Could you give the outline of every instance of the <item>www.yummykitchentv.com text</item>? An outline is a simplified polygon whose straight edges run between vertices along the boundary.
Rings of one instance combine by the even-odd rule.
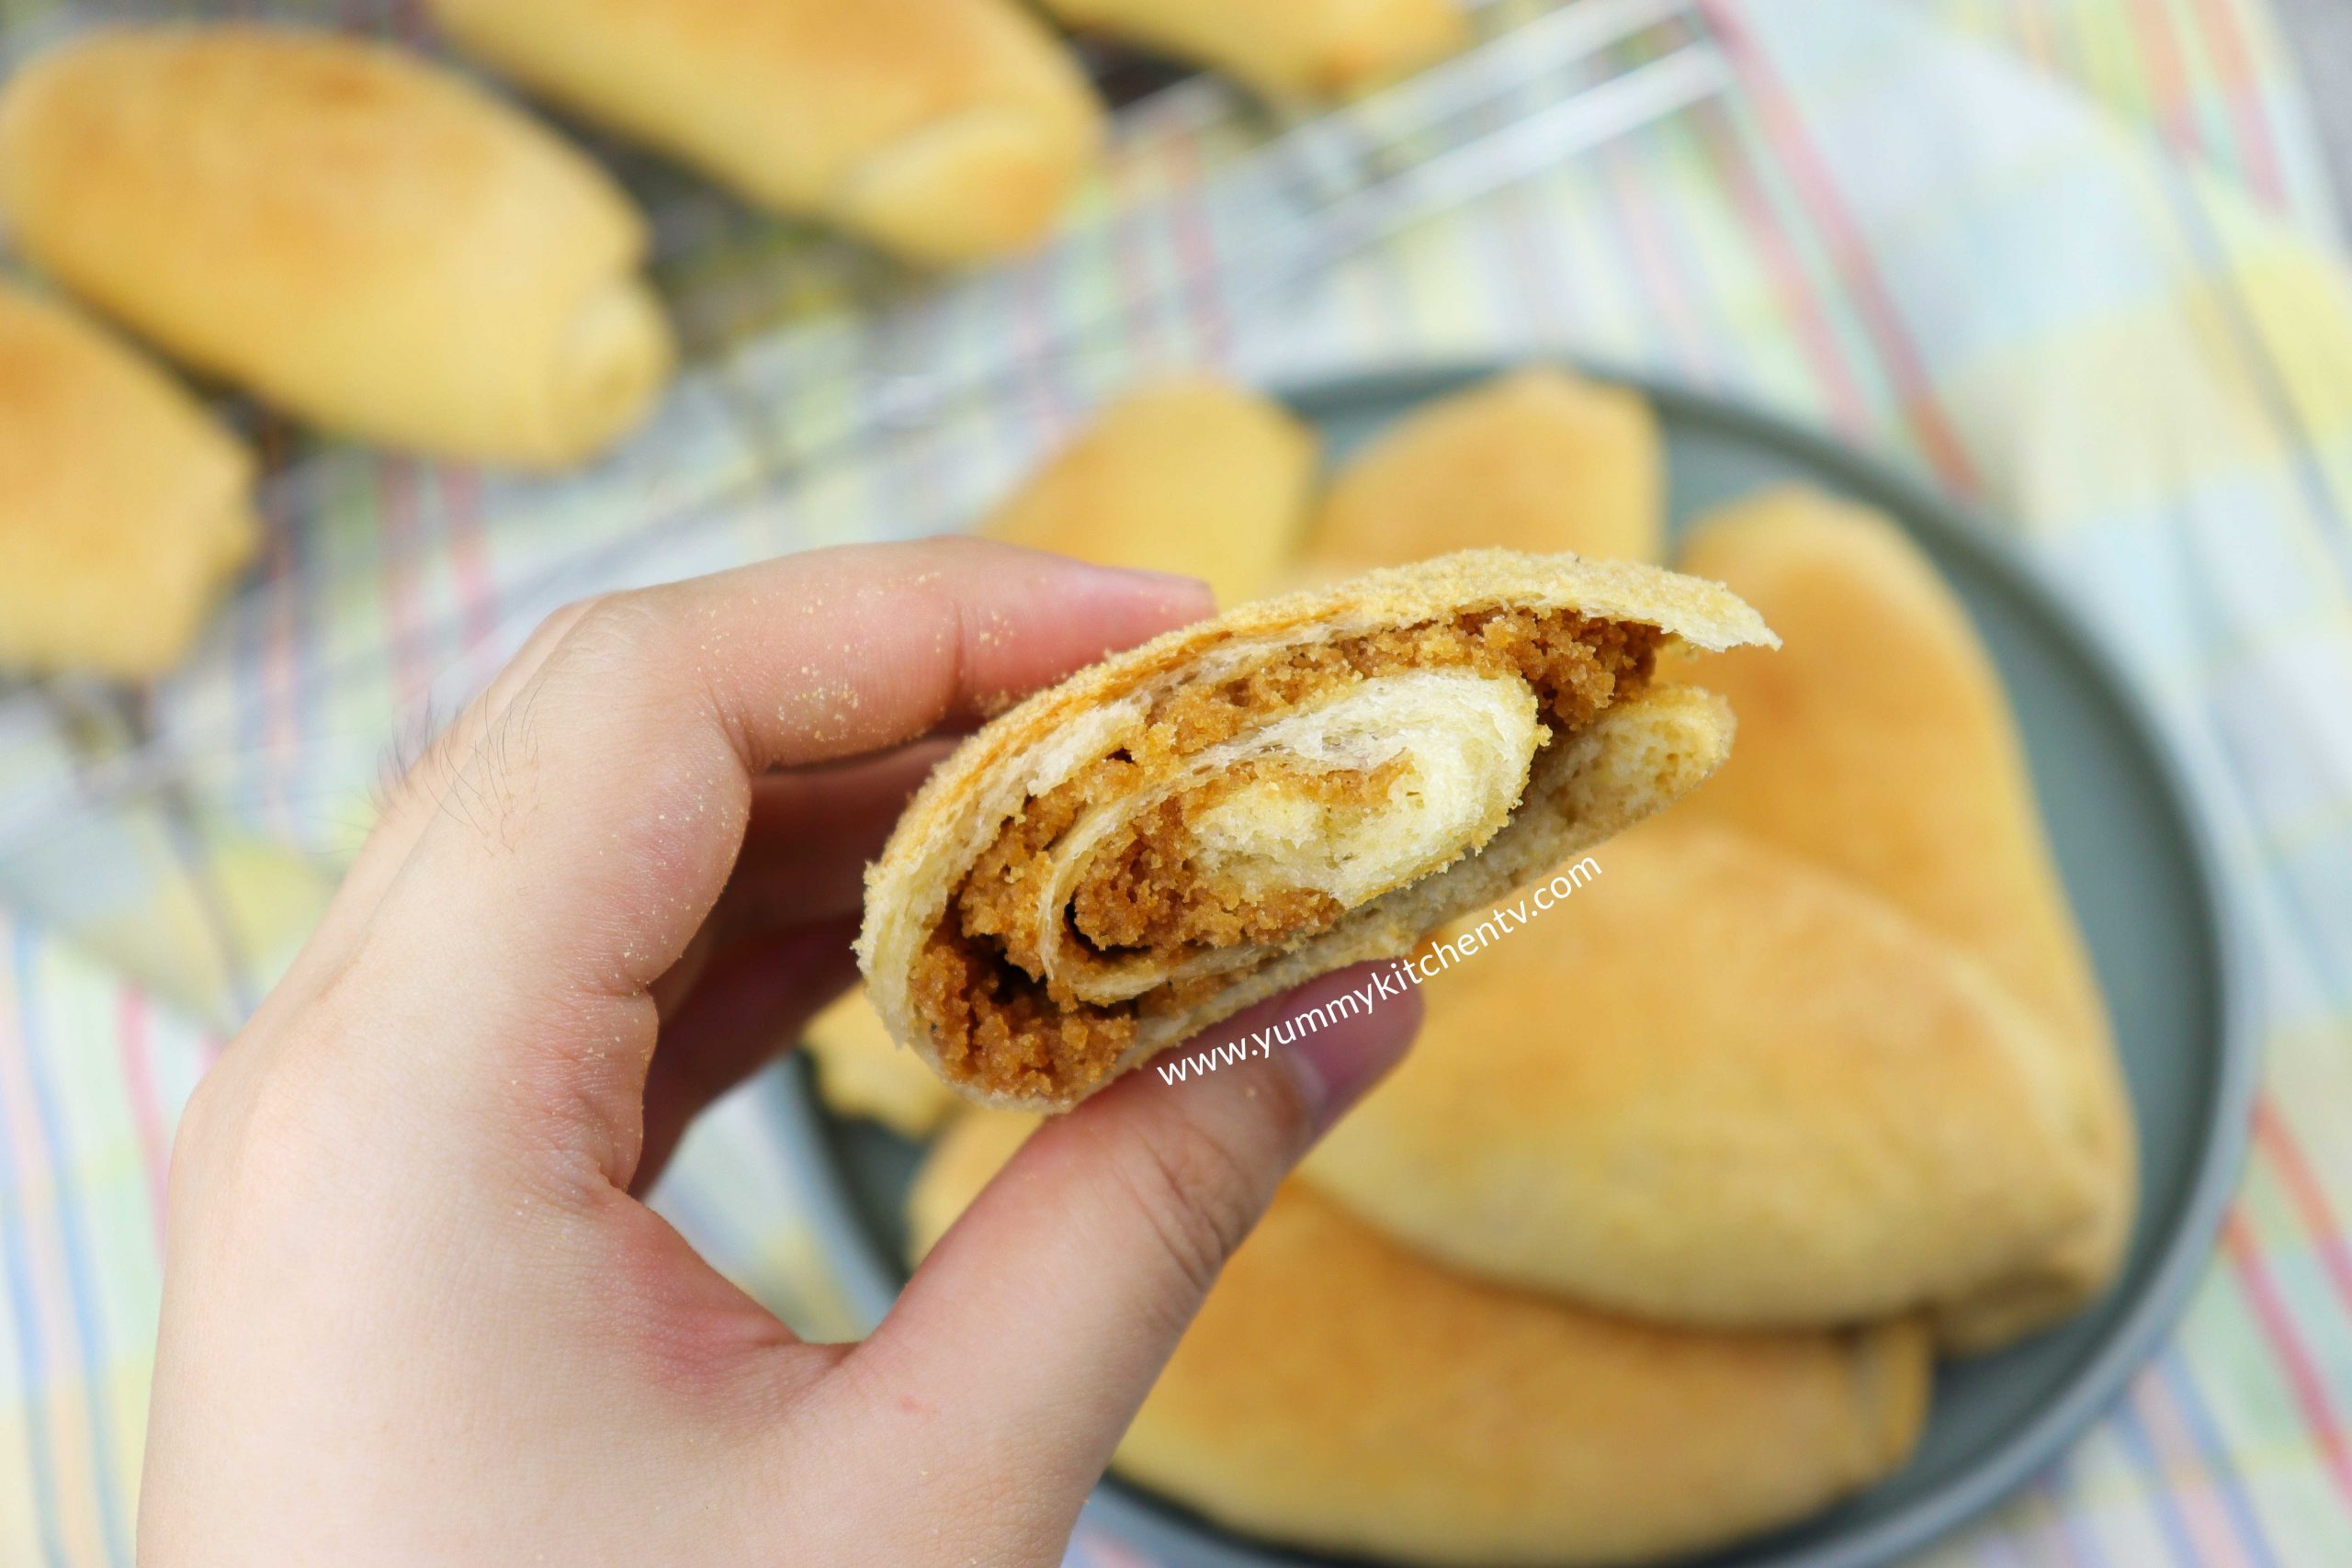
[[[1556,906],[1600,874],[1601,867],[1589,855],[1565,868],[1510,906],[1497,906],[1476,924],[1375,971],[1364,985],[1253,1032],[1155,1066],[1163,1081],[1171,1084],[1237,1063],[1271,1057],[1273,1050],[1343,1020],[1369,1013],[1379,1001],[1400,996],[1528,923],[1532,917]]]

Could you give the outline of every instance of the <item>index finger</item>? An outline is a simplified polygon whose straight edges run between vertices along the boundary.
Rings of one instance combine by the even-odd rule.
[[[594,1102],[616,1126],[628,1121],[653,1040],[644,989],[679,956],[718,897],[744,836],[753,778],[768,769],[829,761],[897,744],[947,722],[990,711],[1100,657],[1211,609],[1206,589],[1186,580],[1114,570],[978,540],[958,539],[814,552],[601,602],[579,618],[478,745],[451,762],[430,821],[383,897],[354,964],[385,964],[430,1016],[382,1020],[412,1059],[448,1054],[434,1070]],[[570,1048],[593,1038],[593,1057]]]

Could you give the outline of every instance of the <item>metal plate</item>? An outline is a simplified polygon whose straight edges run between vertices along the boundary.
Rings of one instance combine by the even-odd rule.
[[[1928,553],[1968,608],[2008,689],[2030,755],[2034,785],[2114,1020],[2143,1144],[2142,1207],[2120,1283],[2098,1308],[1998,1355],[1943,1366],[1924,1441],[1905,1469],[1861,1495],[1789,1530],[1702,1560],[1713,1568],[1871,1568],[1913,1551],[2017,1487],[2106,1408],[2177,1318],[2204,1267],[2242,1159],[2259,1047],[2247,1006],[2250,984],[2211,848],[2180,770],[2128,684],[2063,608],[1964,515],[1928,491],[1825,438],[1770,416],[1677,388],[1621,377],[1654,400],[1667,439],[1673,531],[1716,504],[1767,486],[1804,482],[1858,499],[1894,517]],[[876,1320],[904,1279],[899,1206],[917,1155],[912,1145],[867,1125],[840,1122],[818,1107],[800,1065],[793,1062],[773,1078],[783,1134],[817,1197],[817,1223],[860,1308]],[[1336,1562],[1240,1540],[1180,1508],[1109,1480],[1090,1506],[1091,1520],[1170,1568],[1293,1568]],[[1383,374],[1292,389],[1282,395],[1324,432],[1335,457],[1419,404],[1496,372],[1481,365]]]

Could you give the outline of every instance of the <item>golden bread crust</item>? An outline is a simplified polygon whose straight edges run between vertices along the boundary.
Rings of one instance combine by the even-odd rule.
[[[1025,247],[1046,231],[1092,158],[1102,113],[1085,80],[1048,32],[1009,0],[432,0],[435,17],[459,45],[554,101],[680,158],[767,209],[839,222],[914,260],[943,265],[976,260]]]
[[[1245,1534],[1313,1550],[1467,1568],[1628,1563],[1681,1555],[1797,1519],[1893,1472],[1911,1452],[1923,1423],[1932,1373],[1928,1336],[1915,1319],[1849,1329],[1734,1334],[1653,1326],[1452,1274],[1383,1237],[1294,1181],[1228,1263],[1116,1453],[1119,1473]],[[917,1255],[930,1247],[1030,1133],[1033,1118],[977,1111],[961,1117],[934,1145],[909,1199],[910,1233]]]
[[[216,590],[249,559],[260,538],[249,495],[254,463],[248,452],[163,370],[67,308],[0,285],[0,668],[20,671],[85,671],[133,680],[155,677],[174,665],[194,638]]]
[[[385,45],[297,28],[212,24],[99,29],[37,57],[0,93],[0,199],[16,242],[45,272],[189,365],[242,383],[288,410],[332,428],[434,452],[539,468],[574,461],[608,443],[637,421],[668,378],[673,348],[659,307],[636,273],[648,243],[643,221],[603,169],[539,125],[453,74]]]
[[[1691,806],[1690,820],[1719,823],[1790,850],[1884,897],[1931,932],[1980,960],[2043,1024],[2053,1068],[2067,1085],[2068,1127],[2100,1175],[2100,1217],[2050,1254],[2041,1273],[1949,1308],[1939,1327],[1951,1348],[1990,1349],[2074,1312],[2105,1288],[2120,1268],[2136,1202],[2135,1133],[2104,1006],[2047,842],[2007,694],[1963,609],[1929,561],[1894,525],[1864,508],[1813,492],[1789,490],[1754,498],[1703,520],[1684,551],[1691,569],[1722,577],[1753,600],[1790,638],[1787,652],[1770,661],[1733,653],[1694,661],[1689,677],[1727,694],[1747,718],[1755,739]]]
[[[1625,832],[1599,853],[1591,878],[1500,942],[1426,982],[1429,1020],[1414,1053],[1318,1146],[1304,1169],[1308,1181],[1403,1243],[1469,1272],[1663,1322],[1735,1328],[1845,1325],[1962,1302],[2037,1274],[2042,1257],[2103,1214],[2102,1175],[2071,1134],[2069,1094],[2040,1023],[1978,964],[1880,899],[1788,852],[1675,815]]]

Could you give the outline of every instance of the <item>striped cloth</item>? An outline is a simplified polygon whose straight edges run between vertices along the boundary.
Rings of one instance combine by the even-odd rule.
[[[273,457],[268,561],[184,673],[141,698],[62,684],[0,696],[0,1565],[127,1563],[156,1293],[160,1186],[174,1116],[213,1054],[314,917],[390,754],[416,742],[561,598],[812,544],[956,527],[1107,392],[1138,372],[1188,363],[1289,378],[1451,355],[1570,349],[1795,412],[1975,502],[2120,653],[2186,750],[2256,927],[2270,1052],[2251,1167],[2210,1274],[2175,1340],[2090,1434],[2017,1499],[1928,1554],[1935,1564],[2342,1564],[2352,1558],[2352,290],[2291,73],[2258,0],[1721,0],[1708,14],[1738,68],[1730,96],[1385,243],[1270,311],[1238,264],[1250,225],[1229,179],[1264,127],[1210,83],[1133,116],[1097,208],[1116,214],[1046,267],[918,296],[831,244],[743,217],[677,176],[628,159],[662,231],[661,268],[697,357],[655,428],[589,475],[525,483],[305,441],[258,422]],[[755,1103],[739,1097],[696,1130],[659,1201],[715,1261],[812,1334],[848,1321]],[[1008,343],[1050,339],[1087,321],[1081,349],[1027,365],[905,430],[888,416],[922,382],[1000,363]],[[64,6],[10,0],[0,53],[74,20]],[[346,21],[402,28],[407,9],[351,5]],[[1073,1560],[1120,1568],[1132,1553],[1089,1539]]]

